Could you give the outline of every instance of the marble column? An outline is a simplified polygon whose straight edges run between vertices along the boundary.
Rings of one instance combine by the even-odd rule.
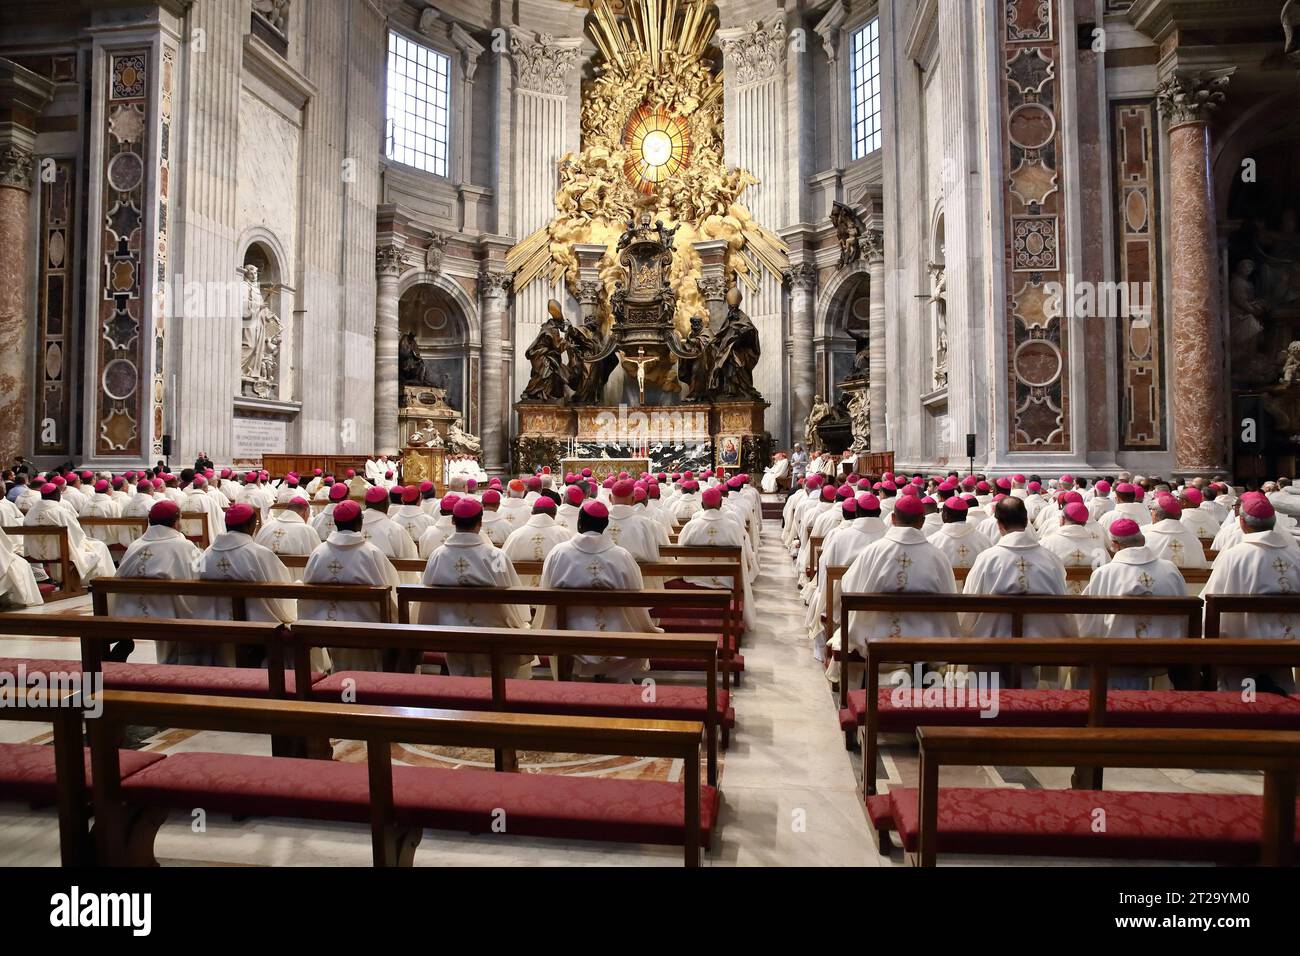
[[[886,352],[885,287],[885,264],[883,234],[877,230],[869,230],[865,235],[864,257],[867,261],[869,282],[869,354],[868,358],[871,436],[871,450],[875,452],[889,450],[889,437],[887,433],[886,403],[888,370]]]
[[[504,473],[508,466],[505,439],[508,432],[506,417],[508,411],[505,396],[502,337],[513,279],[510,273],[484,268],[479,274],[479,290],[481,302],[481,333],[483,353],[482,372],[482,399],[481,432],[484,469],[490,473]]]
[[[809,415],[816,386],[813,353],[814,326],[813,303],[818,271],[810,262],[792,265],[785,276],[791,287],[791,304],[790,309],[792,350],[790,372],[790,409],[789,416],[792,434],[800,432]]]
[[[397,246],[390,244],[378,247],[376,255],[377,290],[375,336],[375,386],[374,407],[376,452],[392,455],[399,453],[399,378],[398,355],[399,329],[399,279],[404,267],[402,253]]]
[[[29,278],[35,266],[33,259],[37,246],[31,234],[29,210],[36,169],[34,120],[53,98],[54,86],[50,81],[8,60],[0,59],[0,247],[5,253],[0,258],[0,333],[6,346],[0,350],[0,460],[7,467],[16,455],[28,453],[34,441],[30,412],[33,392],[32,361],[35,305],[28,301]]]
[[[1217,473],[1226,469],[1225,416],[1231,400],[1225,389],[1223,333],[1213,185],[1210,178],[1211,156],[1210,115],[1223,99],[1228,76],[1221,73],[1172,75],[1157,88],[1157,101],[1168,122],[1171,213],[1168,218],[1170,225],[1173,371],[1171,376],[1176,471],[1181,474]]]

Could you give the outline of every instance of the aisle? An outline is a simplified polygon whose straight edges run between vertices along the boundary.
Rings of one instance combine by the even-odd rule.
[[[708,859],[711,865],[877,865],[882,862],[875,850],[856,788],[854,771],[836,720],[836,709],[820,666],[813,660],[803,626],[804,608],[795,591],[795,572],[782,547],[779,520],[767,520],[765,524],[760,560],[761,572],[754,589],[758,624],[743,650],[747,670],[735,704],[739,729],[727,754],[721,781],[725,803],[721,842]]]

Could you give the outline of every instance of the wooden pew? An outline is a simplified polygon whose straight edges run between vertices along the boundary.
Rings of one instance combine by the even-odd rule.
[[[146,595],[164,597],[184,596],[231,600],[233,620],[247,621],[247,600],[252,599],[283,599],[365,603],[375,605],[380,623],[392,620],[391,590],[388,586],[259,583],[232,581],[214,581],[126,578],[98,578],[90,583],[94,614],[98,617],[109,616],[108,597],[112,595]]]
[[[708,784],[717,784],[717,747],[720,728],[724,747],[729,739],[726,721],[720,718],[717,681],[718,661],[716,636],[707,635],[530,630],[408,624],[375,625],[343,622],[299,622],[292,627],[298,699],[339,697],[349,687],[358,702],[367,703],[372,696],[385,705],[477,710],[454,695],[468,682],[487,685],[491,696],[482,702],[499,712],[540,713],[574,713],[573,688],[545,680],[527,681],[508,679],[503,664],[503,656],[538,654],[686,658],[706,673],[706,688],[673,688],[675,697],[700,697],[700,717],[706,733]],[[311,682],[308,649],[315,647],[379,648],[400,647],[418,651],[432,644],[446,651],[490,656],[491,678],[448,678],[422,674],[396,675],[357,671],[336,672],[320,683]],[[645,702],[640,684],[590,686],[602,700],[614,693],[625,699],[610,716],[657,720],[654,702]],[[505,769],[510,760],[498,752],[497,769]]]
[[[1300,729],[1300,703],[1275,697],[1262,703],[1240,701],[1240,693],[1209,691],[1110,691],[1106,683],[1111,667],[1162,665],[1257,665],[1300,664],[1300,641],[1256,640],[1222,640],[1213,642],[1191,639],[1115,638],[869,638],[866,647],[866,692],[853,692],[853,705],[862,700],[862,707],[851,706],[846,696],[840,724],[851,734],[855,726],[863,726],[863,799],[876,793],[876,766],[881,728],[879,665],[886,663],[940,662],[970,665],[998,665],[1006,663],[1087,667],[1090,688],[1078,691],[998,690],[1005,700],[1023,705],[1016,708],[1016,725],[1045,726],[1077,725],[1101,726],[1118,718],[1129,725],[1152,721],[1190,726],[1214,726],[1213,721],[1236,718],[1262,729]],[[908,709],[900,726],[888,728],[891,733],[921,725],[945,726],[948,721],[965,724],[972,720],[969,709],[940,708]],[[1133,706],[1145,702],[1169,702],[1170,711],[1158,717]],[[1099,790],[1100,778],[1075,777],[1075,787]],[[1062,695],[1076,697],[1081,709],[1074,711],[1060,707]],[[1031,710],[1035,695],[1042,695],[1045,704],[1040,714]],[[1234,701],[1242,703],[1235,714],[1223,708]]]
[[[211,545],[211,537],[207,511],[182,511],[180,518],[182,527],[187,521],[197,521],[201,523],[200,533],[196,535],[186,535],[185,537],[201,549],[205,550]]]
[[[1219,794],[1208,799],[1239,802],[1262,800],[1259,863],[1266,866],[1288,866],[1295,860],[1296,775],[1300,770],[1300,733],[1209,730],[1145,730],[1102,728],[1047,729],[970,727],[954,728],[921,728],[917,732],[920,754],[919,830],[915,838],[914,863],[934,867],[941,839],[939,771],[942,766],[1008,765],[1030,767],[1162,768],[1231,771],[1262,771],[1265,777],[1263,799]],[[1048,815],[1064,793],[1040,790],[1019,792],[1016,798]],[[1112,792],[1089,797],[1094,804],[1184,796],[1136,793],[1129,796]],[[1066,852],[1073,856],[1082,849],[1105,850],[1104,838],[1093,835],[1087,843],[1074,839]],[[1014,843],[996,835],[981,852],[1023,852]],[[1179,857],[1194,851],[1201,835],[1189,831]],[[1037,845],[1050,838],[1040,833],[1034,838]],[[957,790],[960,799],[974,789]],[[1058,814],[1066,825],[1070,814]]]
[[[1300,595],[1289,595],[1220,594],[1205,596],[1205,638],[1210,639],[1220,638],[1223,613],[1251,613],[1271,615],[1285,615],[1300,614]],[[1300,636],[1300,620],[1297,624],[1297,636]]]
[[[619,590],[459,587],[426,587],[402,584],[397,590],[399,622],[412,623],[411,605],[421,603],[480,604],[496,603],[556,607],[557,629],[565,630],[567,607],[639,607],[679,611],[685,609],[696,609],[722,621],[718,642],[724,690],[729,691],[732,673],[739,673],[737,649],[737,616],[731,591],[695,590]],[[648,574],[659,572],[676,576],[685,573],[716,574],[720,566],[707,564],[707,570],[700,571],[697,565],[643,565]],[[561,661],[561,673],[567,673],[567,662]],[[433,646],[428,650],[444,650]]]
[[[146,531],[149,525],[147,517],[90,517],[79,517],[79,522],[83,530],[96,527],[114,529],[125,529],[133,533],[129,538],[133,541]],[[108,545],[111,552],[118,556],[125,552],[125,547],[116,543]]]
[[[4,527],[4,532],[10,536],[26,538],[55,538],[59,554],[57,559],[40,559],[27,556],[30,548],[24,546],[24,556],[29,563],[43,565],[48,570],[50,565],[56,565],[58,569],[58,586],[55,590],[43,592],[45,601],[49,603],[85,594],[86,590],[74,563],[71,559],[70,540],[67,528],[62,526],[23,526]]]
[[[104,693],[104,716],[90,723],[96,842],[101,864],[114,866],[155,864],[152,844],[169,811],[201,805],[221,812],[287,815],[371,823],[373,861],[377,866],[410,865],[424,827],[492,833],[493,808],[507,812],[511,834],[627,840],[625,832],[600,832],[601,823],[572,820],[566,794],[578,788],[594,802],[629,801],[628,792],[677,787],[659,782],[510,774],[509,781],[474,771],[392,766],[393,743],[674,758],[684,761],[684,780],[680,835],[686,866],[698,866],[703,833],[702,802],[707,801],[710,825],[716,818],[717,790],[700,786],[699,749],[703,727],[699,722],[606,720],[572,717],[430,710],[309,702],[109,692]],[[125,781],[119,780],[118,751],[126,727],[136,725],[366,741],[367,771],[348,763],[240,755],[174,754]],[[220,785],[197,789],[190,766],[221,764]],[[311,785],[327,786],[335,798],[327,811],[310,800]],[[657,821],[636,838],[664,841],[665,821]],[[259,783],[256,796],[241,792],[241,784],[251,779]],[[364,791],[356,785],[364,772],[367,782]]]
[[[1208,580],[1212,569],[1206,568],[1184,568],[1180,567],[1179,570],[1189,588],[1189,594],[1198,593],[1191,589],[1202,587]],[[1066,567],[1066,574],[1067,585],[1086,585],[1090,579],[1093,569],[1089,567]],[[963,585],[969,575],[970,568],[953,568],[954,576],[958,585]]]
[[[809,578],[813,578],[817,575],[821,551],[825,540],[824,536],[810,536],[810,547],[811,551],[810,568],[806,575]]]
[[[1009,616],[1011,635],[1023,635],[1025,617],[1071,614],[1104,615],[1108,614],[1186,617],[1188,638],[1199,638],[1202,632],[1201,601],[1196,598],[1017,595],[939,595],[917,592],[877,593],[842,592],[840,602],[840,620],[847,625],[851,612],[860,611],[911,613],[940,613],[964,613],[989,613]],[[839,683],[840,707],[842,711],[848,707],[848,673],[842,673]],[[1012,667],[1008,682],[1013,689],[1018,683],[1019,671]],[[852,659],[845,640],[839,656],[846,663]],[[939,634],[935,635],[902,635],[906,637],[961,637],[961,635]],[[853,733],[846,734],[846,749],[854,749]]]
[[[93,851],[90,836],[90,804],[82,742],[81,691],[58,691],[51,700],[48,692],[24,689],[25,700],[0,708],[0,720],[48,723],[53,724],[53,745],[36,751],[26,744],[0,744],[0,800],[49,800],[57,806],[61,864],[65,867],[81,866],[93,861]],[[34,783],[31,770],[33,756],[44,758],[50,765],[47,778]],[[67,664],[75,668],[75,660]]]

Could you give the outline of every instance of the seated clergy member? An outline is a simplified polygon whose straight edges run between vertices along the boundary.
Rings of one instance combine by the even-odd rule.
[[[305,584],[364,585],[395,587],[400,583],[397,573],[387,556],[362,535],[362,511],[354,501],[344,501],[334,509],[335,530],[313,552],[301,579]],[[371,603],[310,600],[305,598],[298,601],[299,620],[378,622],[378,609]],[[335,670],[384,670],[383,652],[369,649],[329,648],[329,656]],[[392,620],[396,619],[395,593],[390,596],[392,603]]]
[[[207,532],[210,540],[225,531],[224,516],[221,505],[216,497],[209,493],[207,479],[201,475],[195,475],[182,505],[183,511],[189,513],[205,513],[207,517]],[[194,519],[182,519],[181,531],[188,536],[198,536],[201,532],[201,521]],[[262,510],[263,514],[269,513],[269,504]]]
[[[756,627],[756,613],[751,589],[750,561],[747,534],[736,519],[727,515],[722,508],[723,495],[719,486],[703,490],[701,497],[702,510],[698,512],[682,527],[678,542],[681,547],[739,547],[741,551],[741,572],[743,591],[743,625],[748,630]],[[684,577],[685,583],[701,588],[730,590],[733,585],[730,576]],[[724,559],[692,558],[688,556],[685,560],[691,563],[720,563]]]
[[[1119,519],[1111,523],[1109,533],[1115,553],[1111,560],[1095,569],[1082,593],[1086,595],[1110,597],[1186,596],[1186,586],[1180,570],[1173,563],[1157,556],[1146,544],[1142,528],[1130,519]],[[1131,615],[1080,615],[1078,620],[1080,637],[1152,638],[1186,638],[1186,620],[1173,616]],[[1166,672],[1166,668],[1145,666],[1109,668],[1108,686],[1113,689],[1148,689],[1151,678]],[[1086,668],[1076,668],[1075,687],[1088,688],[1088,672]]]
[[[1277,529],[1274,507],[1262,493],[1250,492],[1242,495],[1238,503],[1240,513],[1237,520],[1243,537],[1239,543],[1218,555],[1211,574],[1202,592],[1203,597],[1214,594],[1289,595],[1300,594],[1300,552],[1288,534]],[[1259,613],[1223,614],[1219,632],[1226,637],[1295,639],[1300,631],[1294,616]],[[1220,671],[1220,689],[1241,690],[1246,679],[1253,679],[1258,690],[1295,694],[1296,685],[1293,673],[1287,668],[1255,669],[1222,667]]]
[[[586,492],[576,484],[565,489],[562,503],[558,507],[556,513],[556,522],[571,531],[573,535],[577,533],[577,522],[581,507],[586,500]]]
[[[516,522],[512,511],[509,520],[506,513],[501,510],[502,500],[499,492],[489,489],[481,495],[482,515],[481,533],[496,547],[501,548],[509,536],[516,528],[522,526],[523,521]],[[531,508],[525,510],[530,512]]]
[[[852,500],[845,500],[841,505],[842,521],[824,541],[817,574],[813,581],[805,620],[805,624],[814,643],[814,658],[820,661],[825,661],[826,632],[823,625],[830,567],[849,567],[867,546],[883,537],[887,530],[880,518],[880,504],[876,496],[864,491]],[[838,600],[832,606],[832,631],[839,625]],[[836,599],[840,592],[837,587]]]
[[[23,525],[27,527],[42,527],[61,526],[67,528],[70,558],[83,582],[99,577],[112,577],[115,573],[112,558],[105,543],[87,538],[75,516],[62,506],[60,488],[51,482],[39,487],[40,499],[31,506],[24,517]],[[29,558],[48,562],[46,569],[52,578],[58,575],[59,548],[52,538],[32,535],[25,542],[24,552]]]
[[[176,580],[196,580],[201,551],[179,532],[180,506],[172,499],[163,499],[155,504],[149,515],[149,529],[129,546],[123,557],[119,572],[119,577]],[[109,612],[114,617],[195,618],[202,616],[201,601],[193,596],[178,595],[110,595]],[[223,663],[223,648],[217,645],[188,644],[159,641],[155,645],[159,663],[198,665]],[[129,641],[114,648],[113,659],[123,660],[130,650]]]
[[[963,593],[994,595],[1063,595],[1067,593],[1065,567],[1061,559],[1027,533],[1027,512],[1021,499],[1006,497],[997,503],[995,513],[1001,536],[993,546],[978,556],[967,577]],[[1010,614],[974,614],[969,630],[972,637],[1074,637],[1077,632],[1073,617],[1064,615],[1034,615],[1025,618],[1024,634],[1012,634]]]
[[[418,556],[427,559],[454,531],[453,516],[455,504],[459,501],[461,496],[455,493],[449,493],[440,500],[438,518],[424,531],[418,544]]]
[[[14,540],[0,529],[0,607],[6,608],[43,605],[43,599],[35,576],[34,567],[18,554]]]
[[[427,587],[517,587],[520,581],[509,558],[482,535],[483,508],[479,502],[465,496],[456,503],[452,516],[454,531],[429,557],[421,582]],[[529,628],[529,608],[523,605],[487,601],[473,604],[422,603],[417,606],[416,622],[421,624],[524,629]],[[449,673],[454,676],[490,676],[492,659],[486,654],[461,654],[448,652],[446,656]],[[502,666],[505,677],[529,679],[534,661],[533,655],[503,657]]]
[[[328,502],[325,507],[320,513],[310,520],[311,525],[321,541],[325,540],[334,529],[333,513],[338,504],[348,499],[348,489],[346,483],[336,483],[330,486],[327,494]]]
[[[1181,522],[1182,509],[1176,498],[1167,493],[1155,497],[1151,504],[1152,523],[1144,528],[1144,534],[1147,545],[1156,556],[1169,560],[1180,568],[1204,568],[1210,566],[1204,555],[1204,548],[1196,534]]]
[[[608,525],[605,534],[616,544],[628,550],[639,563],[657,562],[660,557],[658,541],[659,535],[652,520],[641,510],[634,507],[635,483],[630,479],[619,479],[611,488]]]
[[[962,497],[954,496],[944,501],[940,515],[942,522],[938,529],[929,535],[929,539],[948,559],[953,568],[969,568],[979,554],[991,546],[991,542],[972,524],[967,521],[968,504]]]
[[[398,559],[414,559],[418,557],[417,547],[403,528],[395,524],[387,515],[390,505],[388,492],[385,486],[380,485],[368,489],[365,498],[365,509],[363,516],[362,535],[388,557]],[[402,583],[414,584],[418,582],[420,576],[415,572],[398,572]]]
[[[224,514],[225,532],[217,536],[200,558],[197,575],[199,580],[287,584],[293,581],[292,575],[272,550],[254,540],[260,523],[260,513],[248,504],[236,504],[229,507]],[[247,620],[292,623],[296,618],[296,600],[249,598],[245,599]],[[213,620],[233,620],[233,602],[229,599],[215,599],[204,602],[204,617]],[[322,655],[318,658],[313,648],[313,666],[320,671],[327,664]],[[315,534],[303,523],[301,528],[309,534]],[[234,663],[234,646],[230,650],[230,662]]]
[[[80,518],[121,518],[121,504],[112,496],[110,483],[104,479],[99,479],[94,483],[91,494],[85,499],[80,511]],[[87,537],[104,543],[110,546],[119,545],[124,548],[129,545],[132,537],[127,528],[103,527],[93,526],[85,530]]]
[[[1111,521],[1126,517],[1136,521],[1141,527],[1151,523],[1150,511],[1142,503],[1144,492],[1138,485],[1127,482],[1120,482],[1114,486],[1115,506],[1097,517],[1098,522],[1105,531]]]
[[[533,505],[532,514],[524,525],[511,532],[502,549],[504,553],[512,562],[525,561],[543,561],[557,545],[572,538],[575,533],[556,521],[557,506],[552,498],[544,496],[538,498]],[[537,586],[539,575],[521,575],[521,582],[526,586]]]
[[[1042,545],[1060,558],[1066,567],[1083,567],[1096,568],[1106,563],[1108,556],[1099,527],[1091,522],[1089,509],[1082,502],[1071,502],[1062,509],[1061,522],[1056,530],[1042,539]]]
[[[1180,491],[1178,498],[1182,511],[1180,520],[1197,538],[1206,541],[1212,541],[1222,523],[1213,513],[1205,509],[1203,493],[1195,487],[1186,487]]]
[[[955,594],[957,589],[951,565],[941,551],[927,540],[921,531],[926,509],[918,496],[902,495],[897,498],[890,519],[890,526],[882,538],[871,544],[858,555],[841,582],[842,593],[910,593]],[[830,650],[862,653],[869,637],[950,637],[961,634],[955,614],[940,612],[871,612],[855,611],[832,637],[828,645]],[[863,667],[853,664],[844,677],[855,687],[861,684]],[[829,681],[840,681],[839,662],[831,660],[826,672]]]
[[[539,586],[543,589],[643,590],[643,579],[638,565],[630,553],[605,535],[609,517],[607,506],[597,501],[589,501],[582,508],[575,537],[555,547],[544,562]],[[659,631],[650,618],[648,607],[567,607],[566,629],[646,633]],[[575,673],[580,676],[601,676],[625,680],[649,669],[649,660],[580,656],[575,659]],[[557,620],[555,606],[542,605],[533,621],[535,629],[553,629]]]
[[[310,504],[302,495],[293,497],[284,509],[273,513],[256,534],[255,542],[278,555],[309,556],[321,542],[319,535],[307,521],[310,515]],[[229,530],[229,511],[227,511],[227,525]]]
[[[411,485],[397,489],[400,493],[401,503],[397,509],[390,514],[391,521],[406,531],[415,547],[426,529],[434,523],[435,517],[421,507],[421,493],[418,486]]]

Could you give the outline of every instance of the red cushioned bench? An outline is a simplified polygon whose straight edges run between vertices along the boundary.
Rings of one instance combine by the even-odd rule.
[[[905,852],[921,865],[934,866],[937,852],[1009,855],[1197,861],[1230,864],[1288,865],[1296,859],[1296,774],[1300,767],[1300,733],[1112,728],[1024,729],[982,728],[921,728],[917,734],[922,756],[921,789],[903,788],[868,798],[867,810],[881,853],[890,851],[889,832],[898,832]],[[1071,766],[1083,763],[1094,766],[1264,771],[1265,796],[1220,794],[1081,790],[1020,790],[1008,788],[939,788],[939,767],[990,764],[1020,766]]]
[[[315,647],[384,648],[408,649],[434,644],[454,653],[486,655],[491,661],[491,677],[457,677],[353,671],[336,673],[311,687],[314,700],[346,700],[392,706],[437,707],[465,710],[489,709],[506,712],[700,721],[706,729],[708,784],[717,784],[717,739],[720,730],[724,745],[736,720],[727,691],[716,688],[719,663],[711,634],[637,634],[401,624],[375,625],[347,622],[301,622],[292,628],[298,670],[305,667],[308,649]],[[543,652],[561,656],[648,658],[660,654],[686,658],[706,674],[706,687],[635,683],[609,684],[569,681],[507,679],[502,659]],[[497,769],[508,769],[511,755],[498,753]]]
[[[683,845],[687,865],[698,865],[700,848],[711,843],[720,804],[718,789],[701,785],[699,744],[703,728],[698,722],[607,720],[575,717],[431,710],[236,698],[194,697],[108,691],[104,695],[104,716],[90,725],[95,781],[96,841],[101,860],[109,865],[154,864],[152,843],[169,810],[201,807],[222,812],[370,823],[375,865],[410,865],[424,827],[493,834],[502,828],[512,835]],[[391,766],[394,743],[663,757],[682,760],[684,783]],[[326,736],[367,741],[367,765],[295,758],[205,753],[174,754],[123,779],[115,772],[124,727],[137,724],[248,733]]]
[[[61,860],[64,866],[84,865],[94,860],[89,834],[90,802],[88,752],[81,745],[83,724],[81,691],[64,684],[52,691],[48,684],[40,690],[26,685],[21,705],[16,699],[13,705],[0,708],[0,720],[47,723],[53,726],[53,744],[0,743],[0,800],[57,805]],[[0,666],[17,681],[20,675],[64,673],[77,662],[35,659],[18,663],[28,665],[25,672],[9,669],[9,662],[0,662]],[[160,755],[124,750],[118,754],[119,773],[128,776],[161,759]]]
[[[919,726],[985,726],[1054,727],[1108,726],[1280,730],[1300,730],[1300,709],[1295,698],[1266,694],[1245,700],[1240,692],[1196,691],[1126,691],[1106,689],[1109,667],[1188,664],[1200,666],[1300,664],[1300,641],[1089,638],[1065,639],[873,638],[867,641],[866,689],[845,694],[846,706],[840,710],[840,726],[848,735],[863,727],[864,757],[863,795],[875,793],[879,733],[913,732]],[[997,690],[997,715],[981,718],[977,705],[959,700],[960,706],[916,706],[910,695],[896,704],[894,687],[880,687],[880,666],[886,663],[911,664],[920,661],[984,665],[988,673],[1004,662],[1066,666],[1081,665],[1090,671],[1089,690]],[[1100,787],[1100,774],[1094,774],[1093,787]]]

